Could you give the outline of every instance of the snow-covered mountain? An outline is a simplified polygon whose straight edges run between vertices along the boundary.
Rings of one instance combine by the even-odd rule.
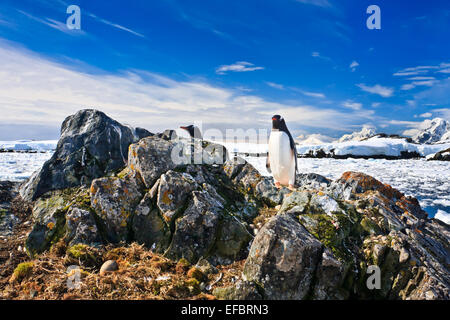
[[[361,141],[376,135],[376,132],[374,127],[366,126],[364,126],[361,131],[357,132],[353,132],[352,134],[347,134],[342,136],[337,142],[342,143],[340,142],[355,141]]]
[[[298,145],[318,145],[333,142],[334,138],[325,135],[319,134],[313,134],[309,135],[301,135],[297,137],[296,141]]]
[[[413,141],[417,143],[425,144],[429,144],[440,143],[450,140],[450,122],[445,120],[441,118],[436,118],[431,120],[428,119],[423,121],[419,127],[416,131],[412,136]]]

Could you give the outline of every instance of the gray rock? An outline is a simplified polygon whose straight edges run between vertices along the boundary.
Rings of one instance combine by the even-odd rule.
[[[125,241],[130,240],[129,229],[136,208],[143,197],[143,193],[142,186],[139,180],[132,176],[128,176],[123,179],[115,177],[101,178],[93,181],[90,189],[91,195],[91,205],[103,223],[106,231],[107,241],[115,243],[123,240]]]
[[[181,211],[190,193],[198,188],[198,186],[193,177],[187,173],[181,173],[170,170],[162,175],[158,181],[159,181],[157,200],[157,205],[164,218],[167,223],[170,223],[175,216]]]
[[[261,285],[264,290],[264,296],[268,299],[297,300],[306,298],[310,291],[314,275],[322,254],[323,247],[321,243],[310,234],[298,221],[288,214],[279,214],[266,223],[258,233],[253,242],[251,247],[250,252],[245,264],[243,273],[246,281],[253,281]]]
[[[91,246],[95,246],[100,244],[103,242],[99,231],[97,227],[93,213],[87,210],[78,208],[73,206],[66,215],[66,232],[65,239],[69,246],[72,246],[79,243],[85,244]]]
[[[252,282],[246,281],[239,281],[234,285],[222,288],[217,288],[213,290],[213,295],[222,300],[262,300],[263,296],[258,292],[258,288],[256,284]]]
[[[80,111],[64,120],[61,129],[61,136],[58,142],[56,150],[52,157],[44,164],[40,171],[34,174],[20,189],[21,196],[28,201],[32,201],[49,191],[90,184],[93,179],[101,177],[124,167],[127,163],[127,153],[129,145],[135,141],[135,137],[131,129],[110,118],[100,111],[89,109]]]
[[[191,263],[196,263],[200,258],[208,255],[214,244],[219,226],[219,220],[220,220],[224,209],[223,204],[210,196],[207,192],[201,191],[193,191],[190,205],[180,218],[175,221],[175,230],[173,234],[171,245],[165,254],[170,258],[177,260],[181,258],[185,258]]]
[[[272,177],[262,177],[261,181],[257,184],[255,192],[258,198],[262,199],[264,202],[270,206],[275,206],[281,204],[283,200],[291,191],[287,188],[283,188],[280,190],[275,187],[274,182]]]
[[[160,212],[153,206],[151,197],[149,193],[147,193],[137,207],[133,218],[132,227],[135,239],[139,244],[144,244],[149,248],[154,248],[155,251],[162,253],[166,250],[170,243],[170,239],[171,235],[169,227],[165,222]]]
[[[318,300],[343,300],[349,297],[349,292],[341,288],[346,275],[346,269],[341,261],[335,258],[331,251],[328,248],[323,251],[322,257],[316,272],[316,281],[313,294],[313,299]]]

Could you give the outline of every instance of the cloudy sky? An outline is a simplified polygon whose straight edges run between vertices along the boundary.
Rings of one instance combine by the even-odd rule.
[[[412,129],[425,119],[436,117],[450,118],[450,4],[447,0],[419,1],[375,1],[381,9],[381,30],[370,30],[366,28],[367,8],[374,1],[300,0],[252,0],[240,1],[210,0],[206,1],[184,0],[121,1],[79,0],[1,0],[0,8],[0,140],[21,139],[57,139],[60,124],[66,116],[87,107],[100,109],[120,122],[157,131],[202,120],[204,128],[269,128],[271,115],[279,113],[285,117],[294,135],[316,133],[336,137],[368,125],[389,133],[400,133]],[[71,3],[81,7],[81,30],[69,30],[66,25],[67,8]]]

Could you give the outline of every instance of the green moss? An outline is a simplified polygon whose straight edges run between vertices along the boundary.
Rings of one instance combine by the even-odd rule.
[[[34,264],[31,262],[23,262],[25,263],[20,263],[15,269],[13,273],[13,276],[15,280],[20,281],[31,274]]]
[[[195,279],[199,281],[203,281],[205,279],[205,275],[204,274],[200,269],[196,267],[192,267],[188,272],[187,275],[190,279],[191,278]]]
[[[71,263],[75,263],[79,262],[83,265],[93,267],[101,265],[101,257],[97,257],[94,251],[94,249],[84,244],[76,244],[76,245],[69,247],[66,252],[67,256],[67,262]]]

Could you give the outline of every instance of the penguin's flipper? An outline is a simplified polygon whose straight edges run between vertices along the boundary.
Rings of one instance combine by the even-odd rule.
[[[294,160],[295,158],[295,172],[297,175],[298,171],[298,162],[297,151],[295,147],[294,149],[292,149]]]
[[[266,164],[266,168],[269,173],[271,173],[270,163],[269,154],[267,154]]]

